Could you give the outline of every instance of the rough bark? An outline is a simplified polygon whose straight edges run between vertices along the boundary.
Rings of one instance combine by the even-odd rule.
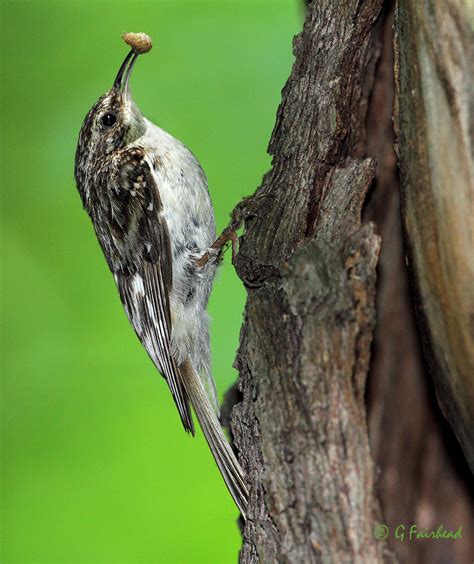
[[[384,16],[381,20],[378,47],[381,54],[376,71],[375,82],[369,105],[368,133],[368,153],[377,160],[375,184],[363,217],[375,223],[382,240],[378,273],[376,306],[377,316],[368,386],[369,435],[372,453],[379,470],[377,484],[384,522],[392,533],[398,525],[415,524],[429,531],[434,530],[441,524],[454,531],[463,525],[464,534],[461,539],[442,542],[428,542],[424,539],[401,542],[390,535],[387,542],[402,563],[425,562],[431,564],[450,562],[469,562],[474,534],[472,519],[471,476],[456,441],[438,408],[430,376],[426,369],[417,332],[404,255],[398,179],[392,117],[394,93],[393,58],[393,11],[396,1],[387,1]]]
[[[393,552],[404,562],[463,561],[469,559],[472,516],[468,474],[438,411],[418,341],[401,234],[399,191],[391,116],[394,93],[390,1],[380,15],[382,0],[335,2],[309,2],[304,30],[294,41],[295,64],[285,87],[269,149],[273,156],[272,167],[254,196],[241,203],[233,213],[246,224],[235,266],[249,293],[236,364],[240,373],[240,400],[230,416],[234,440],[251,485],[251,497],[241,556],[241,562],[374,562],[394,559]],[[466,241],[451,222],[469,196],[470,164],[468,89],[458,69],[466,67],[466,29],[454,0],[443,3],[399,1],[396,47],[397,120],[403,190],[403,212],[425,350],[436,377],[439,399],[464,448],[469,447],[470,392],[466,288]],[[465,539],[441,543],[394,543],[393,530],[397,523],[431,529],[443,524],[452,530],[463,524]],[[372,187],[363,220],[375,220],[384,240],[377,297],[378,323],[370,361],[371,343],[374,328],[375,271],[381,243],[372,224],[360,222],[367,191]],[[378,520],[389,524],[391,553],[372,533]],[[366,425],[366,406],[369,410],[372,449],[380,471],[377,479],[369,448]],[[446,193],[446,182],[459,177],[460,193]],[[445,147],[446,127],[452,127],[457,138],[452,147]],[[449,166],[443,171],[443,148],[447,149]],[[369,396],[363,396],[370,366]],[[374,491],[380,493],[384,518]],[[462,316],[455,320],[457,308],[463,306]],[[374,87],[374,68],[381,55]],[[443,118],[437,130],[434,118]],[[442,22],[443,9],[450,15]]]
[[[468,26],[467,10],[461,0],[415,2],[408,0],[399,0],[396,14],[395,57],[396,97],[395,112],[400,170],[403,220],[406,237],[410,273],[413,283],[425,353],[433,375],[440,404],[462,447],[470,466],[474,471],[474,348],[472,344],[472,281],[474,270],[472,247],[472,126],[471,122],[473,102],[472,80],[473,72],[473,35]]]
[[[234,213],[245,219],[245,230],[235,266],[249,293],[237,362],[242,400],[231,413],[234,441],[251,484],[251,497],[241,556],[241,562],[377,562],[383,558],[384,544],[374,539],[373,528],[380,515],[374,491],[374,467],[369,451],[364,394],[374,320],[375,273],[380,242],[372,224],[361,224],[361,210],[376,169],[372,160],[365,158],[365,120],[374,67],[372,32],[382,4],[379,0],[336,2],[320,0],[309,5],[304,30],[294,41],[295,64],[285,87],[269,149],[273,156],[272,167],[255,196],[243,202]]]

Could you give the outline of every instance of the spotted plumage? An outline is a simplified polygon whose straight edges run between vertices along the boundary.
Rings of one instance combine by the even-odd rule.
[[[192,405],[226,483],[241,511],[245,514],[248,493],[243,472],[226,440],[219,423],[217,396],[211,370],[207,306],[216,267],[216,252],[212,247],[215,237],[214,217],[205,175],[193,154],[180,142],[142,116],[132,99],[128,85],[131,70],[137,57],[132,51],[124,61],[112,89],[98,100],[86,117],[80,133],[76,155],[75,178],[83,204],[91,219],[99,242],[116,283],[126,313],[135,331],[154,364],[167,381],[185,429],[194,435],[191,409]],[[197,265],[204,253],[212,258],[204,264]]]

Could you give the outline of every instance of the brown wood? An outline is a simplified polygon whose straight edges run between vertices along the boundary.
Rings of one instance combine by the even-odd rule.
[[[474,466],[474,350],[472,340],[474,256],[473,252],[472,111],[474,101],[472,84],[474,44],[472,31],[468,27],[467,8],[461,0],[425,1],[399,0],[395,22],[395,75],[396,79],[395,118],[400,169],[403,220],[406,238],[410,272],[413,282],[425,353],[435,381],[439,402],[461,445],[472,470]]]
[[[467,471],[439,414],[421,352],[408,281],[399,210],[399,188],[391,120],[394,91],[390,1],[347,1],[343,3],[322,0],[309,3],[304,30],[294,41],[295,63],[285,87],[269,149],[273,165],[257,192],[234,209],[233,226],[243,220],[245,227],[234,266],[249,292],[236,365],[240,372],[239,393],[228,397],[228,405],[237,403],[230,416],[233,439],[252,488],[240,562],[373,562],[388,561],[423,562],[467,561],[471,551],[472,509]],[[416,202],[425,172],[418,176],[431,149],[423,147],[426,118],[406,110],[419,107],[419,99],[408,90],[408,83],[418,72],[413,36],[400,47],[402,35],[422,36],[427,31],[405,22],[403,13],[427,13],[432,27],[441,12],[430,3],[400,2],[397,22],[398,140],[403,182],[410,180],[404,187],[405,228],[411,245],[426,244],[422,237],[411,239],[407,213],[409,196]],[[414,523],[427,529],[441,525],[454,529],[463,524],[465,539],[443,543],[399,543],[392,538],[395,525]],[[440,352],[432,353],[440,319],[423,316],[422,335],[438,379],[445,374],[436,364],[454,342],[449,338]],[[373,345],[376,270],[381,241],[368,219],[376,222],[383,241],[377,297],[378,322]],[[460,132],[466,131],[466,103],[451,92],[449,101],[458,104]],[[374,538],[374,528],[380,520],[392,531],[388,546]],[[468,394],[461,408],[459,437],[465,443],[466,428],[463,408],[473,409]],[[444,408],[460,400],[438,385]],[[422,306],[422,284],[415,279],[428,273],[414,267],[411,271]],[[425,206],[411,211],[425,227],[430,224]],[[465,344],[464,317],[453,340]],[[378,468],[372,462],[367,433],[367,416],[370,422],[371,444]],[[448,241],[456,256],[456,231]],[[459,55],[457,48],[448,41],[451,56]],[[442,239],[448,232],[444,226],[435,236]],[[436,58],[444,48],[434,41]],[[447,309],[453,313],[460,303],[455,301]],[[370,387],[366,396],[366,379],[370,368]],[[448,1],[445,10],[453,10],[454,0]],[[370,200],[360,221],[369,190]],[[466,32],[462,20],[455,29]]]
[[[392,117],[394,93],[393,60],[393,2],[386,2],[387,8],[380,22],[380,36],[377,42],[381,55],[377,65],[375,81],[370,101],[367,132],[369,154],[377,160],[375,184],[363,217],[375,222],[382,239],[382,244],[378,272],[376,305],[377,317],[369,377],[368,402],[370,443],[374,459],[379,469],[377,484],[384,521],[392,533],[387,542],[401,562],[434,564],[469,562],[473,551],[474,530],[470,489],[472,478],[455,439],[438,407],[431,379],[426,369],[418,336],[405,261],[399,197],[399,189]],[[462,524],[464,533],[461,539],[439,542],[422,539],[403,542],[394,538],[393,533],[398,525],[408,527],[414,523],[429,531],[437,529],[441,523],[450,530],[457,530]]]
[[[360,224],[361,210],[376,169],[373,160],[365,158],[365,123],[368,97],[373,79],[372,30],[380,10],[380,0],[339,2],[315,1],[309,7],[303,32],[294,41],[295,62],[282,99],[270,145],[273,164],[256,195],[240,204],[233,217],[245,219],[245,231],[236,260],[237,271],[249,291],[237,362],[243,399],[233,410],[232,425],[234,440],[251,484],[251,497],[241,556],[241,562],[301,562],[354,560],[376,562],[383,559],[384,544],[374,539],[373,528],[380,515],[374,492],[374,468],[369,452],[364,395],[374,320],[375,273],[380,243],[372,224]]]

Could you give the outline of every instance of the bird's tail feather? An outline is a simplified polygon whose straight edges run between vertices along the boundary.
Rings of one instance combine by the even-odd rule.
[[[248,502],[248,489],[244,473],[224,434],[219,421],[207,395],[201,380],[189,361],[185,361],[180,368],[181,378],[188,397],[194,409],[206,439],[226,484],[236,503],[245,519]]]

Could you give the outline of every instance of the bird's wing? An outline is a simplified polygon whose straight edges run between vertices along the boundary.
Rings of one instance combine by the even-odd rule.
[[[131,248],[130,268],[125,268],[113,273],[127,315],[139,338],[155,365],[167,381],[182,420],[185,430],[194,434],[194,430],[188,396],[184,388],[177,364],[171,353],[171,323],[169,298],[172,282],[172,257],[169,234],[166,222],[162,214],[162,206],[158,188],[142,149],[136,147],[131,149],[127,166],[122,168],[114,183],[117,193],[124,195],[124,205],[116,204],[115,211],[123,231],[123,244]]]

